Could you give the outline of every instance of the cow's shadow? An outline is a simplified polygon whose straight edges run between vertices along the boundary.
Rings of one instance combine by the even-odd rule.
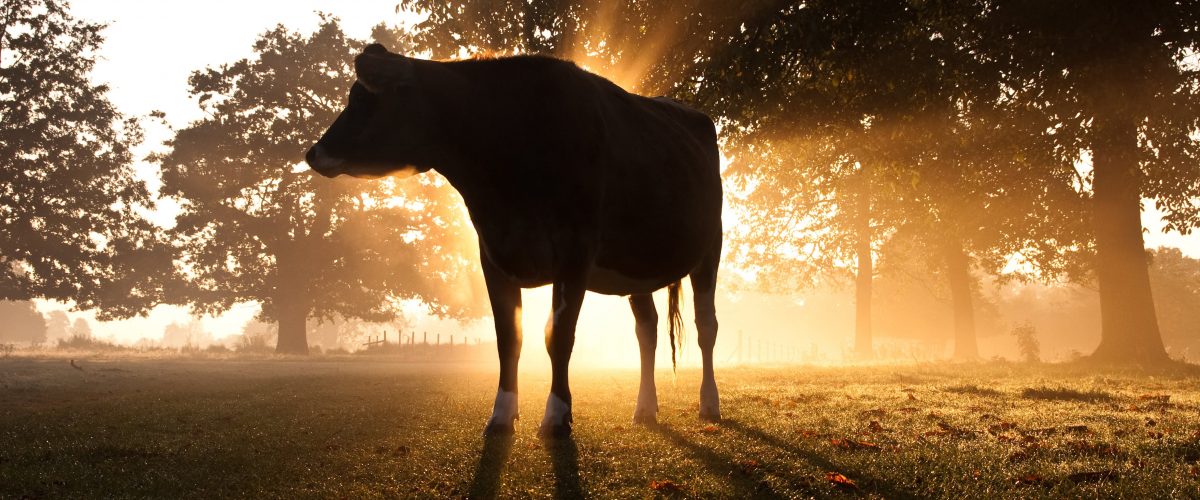
[[[565,499],[572,499],[585,497],[580,477],[578,463],[578,450],[574,437],[561,437],[563,438],[548,439],[544,440],[544,446],[550,457],[555,478],[555,491],[554,498]]]
[[[498,498],[501,478],[504,467],[510,457],[515,437],[511,435],[504,436],[485,436],[481,456],[468,492],[468,498]]]
[[[511,455],[514,439],[513,435],[485,437],[482,452],[467,494],[467,498],[497,498],[500,493],[500,486],[505,466]],[[584,494],[578,466],[578,449],[573,437],[543,439],[544,448],[550,457],[555,479],[555,487],[554,498],[582,498]]]

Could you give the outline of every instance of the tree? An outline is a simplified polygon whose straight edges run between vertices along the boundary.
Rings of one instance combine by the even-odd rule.
[[[503,0],[402,0],[398,7],[427,14],[411,34],[377,30],[374,38],[384,41],[404,39],[418,51],[430,51],[435,58],[455,57],[465,54],[539,53],[570,60],[593,72],[605,76],[627,90],[648,95],[668,95],[678,98],[689,97],[700,67],[716,52],[736,49],[724,43],[738,28],[743,19],[771,12],[770,5],[779,4],[780,0],[729,2],[722,0],[695,0],[688,2],[665,0],[592,0],[584,2]]]
[[[1196,311],[1200,311],[1200,260],[1187,257],[1178,248],[1159,248],[1151,252],[1150,279],[1156,305],[1157,318],[1161,328],[1164,343],[1170,352],[1192,358],[1200,347],[1200,325],[1196,321]]]
[[[68,338],[69,336],[68,329],[70,325],[69,317],[61,310],[52,310],[46,317],[46,336],[48,341],[55,341]]]
[[[1089,154],[1093,168],[1090,175],[1091,215],[1095,238],[1095,268],[1101,303],[1101,342],[1092,356],[1100,361],[1154,363],[1167,360],[1156,316],[1140,220],[1142,198],[1152,198],[1165,213],[1169,229],[1186,232],[1200,224],[1200,150],[1194,135],[1200,123],[1200,73],[1194,64],[1184,64],[1184,59],[1200,50],[1200,2],[1157,0],[1143,2],[1008,0],[995,3],[982,30],[992,43],[982,47],[981,55],[1002,63],[1010,108],[1051,118],[1050,131],[1043,134],[1066,155],[1081,160]]]
[[[0,341],[7,342],[24,342],[32,344],[39,344],[46,341],[47,326],[45,317],[37,311],[32,301],[0,301],[0,326]]]
[[[731,170],[748,206],[749,231],[735,252],[741,261],[753,261],[776,281],[804,285],[853,270],[858,298],[856,348],[862,355],[870,351],[871,288],[877,254],[897,234],[921,241],[951,291],[957,335],[956,358],[975,358],[974,268],[998,274],[1015,255],[1033,264],[1029,275],[1049,279],[1071,271],[1072,249],[1084,239],[1073,220],[1081,219],[1081,197],[1072,187],[1075,172],[1048,141],[1037,139],[1043,129],[1001,108],[1003,92],[1000,66],[978,56],[982,39],[974,28],[986,13],[982,2],[811,2],[793,2],[759,25],[748,25],[730,42],[744,45],[709,66],[697,95],[730,121],[725,129],[737,161]],[[799,272],[801,279],[781,280],[777,275]]]
[[[160,345],[165,347],[178,348],[202,348],[207,346],[212,343],[212,335],[206,331],[204,329],[198,318],[192,318],[185,323],[173,322],[165,327],[163,333]]]
[[[261,301],[263,318],[278,322],[278,353],[307,353],[306,323],[308,319],[355,318],[378,322],[394,318],[396,298],[424,299],[438,314],[466,314],[481,302],[479,294],[464,297],[446,288],[481,289],[477,282],[462,279],[467,264],[458,249],[468,239],[446,184],[435,178],[403,182],[319,178],[302,163],[303,154],[336,117],[355,77],[349,64],[363,44],[345,37],[335,19],[323,17],[320,27],[308,37],[278,27],[263,34],[254,45],[255,57],[193,73],[188,84],[206,116],[177,131],[168,152],[156,157],[163,169],[163,194],[180,198],[183,208],[173,232],[181,252],[183,287],[175,301],[190,303],[196,313],[218,313],[241,301]]]
[[[107,86],[91,84],[89,76],[102,40],[102,25],[77,20],[68,13],[65,3],[55,0],[9,0],[0,7],[0,226],[0,299],[19,300],[38,298],[71,301],[80,309],[99,307],[100,317],[126,317],[145,311],[159,296],[161,291],[151,278],[170,268],[170,254],[158,242],[154,227],[138,213],[152,204],[147,191],[132,171],[130,147],[140,141],[138,123],[119,114],[107,97]]]
[[[91,339],[93,333],[89,322],[84,317],[76,317],[68,331],[68,338]]]

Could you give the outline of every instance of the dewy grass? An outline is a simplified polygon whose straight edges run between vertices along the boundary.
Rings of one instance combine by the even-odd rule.
[[[544,442],[535,435],[549,381],[540,369],[521,374],[521,418],[515,437],[486,440],[480,435],[495,391],[495,366],[409,364],[367,359],[86,359],[76,371],[63,358],[0,360],[0,497],[429,497],[498,496],[509,497],[820,497],[861,495],[892,498],[1200,497],[1200,377],[1187,371],[1150,377],[1128,372],[1097,373],[1077,367],[1001,364],[844,368],[723,368],[718,371],[725,421],[711,426],[697,420],[698,372],[682,369],[673,385],[667,369],[659,374],[660,426],[649,428],[630,424],[637,388],[637,372],[576,370],[572,375],[576,432],[572,441]]]
[[[1055,401],[1075,401],[1092,403],[1112,401],[1113,396],[1103,391],[1093,390],[1080,390],[1063,387],[1038,387],[1036,388],[1026,388],[1021,391],[1021,398],[1040,400]]]

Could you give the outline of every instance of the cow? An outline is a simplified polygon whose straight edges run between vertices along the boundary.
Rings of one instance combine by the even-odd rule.
[[[703,367],[698,416],[706,421],[720,420],[719,398],[713,370],[713,351],[718,327],[714,299],[722,241],[722,189],[716,129],[710,117],[671,99],[638,96],[565,60],[535,55],[443,61],[410,58],[373,43],[354,59],[356,82],[351,86],[346,107],[306,155],[307,165],[326,178],[346,175],[363,178],[413,175],[435,169],[461,194],[478,235],[481,265],[495,322],[500,369],[498,390],[484,435],[511,435],[517,418],[517,368],[521,347],[521,289],[552,285],[552,313],[544,332],[552,367],[552,383],[538,435],[545,437],[569,436],[572,423],[568,370],[578,317],[586,291],[629,297],[641,356],[641,378],[633,419],[637,423],[654,424],[658,409],[653,373],[658,317],[651,293],[666,287],[669,291],[669,329],[674,367],[676,338],[683,333],[679,307],[682,277],[689,276],[694,296],[695,322]]]

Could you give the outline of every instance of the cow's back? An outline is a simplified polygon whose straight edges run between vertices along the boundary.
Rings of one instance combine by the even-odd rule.
[[[471,176],[460,176],[455,186],[464,197],[488,258],[528,287],[547,282],[566,245],[582,240],[597,244],[596,264],[603,273],[613,273],[642,283],[641,288],[595,286],[592,291],[615,294],[643,293],[684,277],[720,237],[721,185],[714,123],[706,115],[666,98],[648,98],[628,93],[614,84],[564,61],[537,56],[522,56],[497,60],[440,63],[472,85],[461,89],[431,81],[429,87],[441,93],[440,107],[453,110],[435,125],[446,129],[445,135],[471,138],[451,148],[473,166]]]
[[[666,281],[685,275],[720,236],[722,195],[719,152],[714,124],[708,116],[669,98],[648,98],[628,93],[613,85],[607,92],[608,98],[603,110],[607,159],[601,233],[601,250],[597,264],[602,267],[612,267],[634,278],[657,276]],[[675,272],[664,275],[663,270],[673,268]]]

